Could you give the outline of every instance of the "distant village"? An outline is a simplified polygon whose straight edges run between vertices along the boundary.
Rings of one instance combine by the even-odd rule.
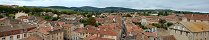
[[[128,13],[102,13],[98,15],[90,15],[70,14],[56,14],[52,12],[41,12],[40,14],[45,16],[36,15],[32,15],[23,11],[19,11],[19,12],[6,16],[6,13],[1,13],[2,17],[0,17],[0,40],[209,40],[209,14],[189,14],[191,13],[185,14],[180,14],[169,12],[171,13],[164,16],[159,16],[159,14],[155,14],[141,15],[143,14],[138,12]]]

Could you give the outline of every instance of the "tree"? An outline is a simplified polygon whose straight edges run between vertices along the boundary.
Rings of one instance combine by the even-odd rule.
[[[88,25],[97,26],[102,25],[100,23],[96,23],[96,22],[95,18],[91,17],[90,17],[86,19],[81,19],[80,22],[84,24],[84,26]]]
[[[44,16],[44,19],[47,20],[52,20],[53,17],[46,15],[48,16]]]
[[[160,24],[158,23],[152,23],[152,25],[158,28],[162,28]]]
[[[96,26],[97,27],[102,24],[100,23],[96,23],[95,27]]]
[[[0,15],[0,18],[3,18],[3,15]]]
[[[60,17],[54,17],[53,16],[52,21],[57,21]]]
[[[169,22],[168,21],[167,26],[170,26],[174,24],[170,22]]]
[[[88,19],[89,18],[92,17],[92,14],[87,14]]]
[[[128,14],[123,17],[133,17],[129,14]]]
[[[90,25],[95,26],[96,25],[96,21],[95,18],[91,17],[90,16],[87,20],[87,24]]]
[[[164,24],[168,22],[167,21],[163,19],[160,19],[159,22],[161,27],[160,28],[168,29],[166,28],[169,26],[165,26],[168,24]]]
[[[162,19],[161,20],[160,18],[159,23],[163,24],[167,22],[166,20]]]
[[[87,21],[84,19],[80,19],[81,24],[82,23],[86,23]]]
[[[7,16],[12,17],[16,16],[14,15],[16,14],[10,14]]]

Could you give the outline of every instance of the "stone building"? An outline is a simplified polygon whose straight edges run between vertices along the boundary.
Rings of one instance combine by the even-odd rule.
[[[28,14],[21,12],[19,12],[15,14],[15,19],[17,19],[19,17],[24,16],[28,16]]]
[[[30,26],[32,25],[22,24],[2,24],[0,21],[1,26],[0,24],[0,40],[19,40],[24,38],[28,38],[26,37],[30,36],[31,32],[29,32],[37,27]]]
[[[38,33],[37,33],[40,37],[45,38],[42,40],[64,40],[63,33],[61,29],[62,28],[57,27],[51,28],[53,27],[40,27],[42,28],[38,29]]]
[[[171,34],[175,36],[175,35],[179,35],[179,37],[180,37],[182,38],[177,38],[177,40],[179,39],[183,40],[181,39],[190,40],[209,40],[209,26],[208,28],[209,24],[209,23],[201,22],[181,22],[179,23],[178,23],[173,26],[172,26],[168,29],[171,33]]]

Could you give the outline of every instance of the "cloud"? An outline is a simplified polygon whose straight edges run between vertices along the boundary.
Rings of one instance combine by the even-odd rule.
[[[5,0],[7,1],[3,0],[0,0],[0,4],[13,4],[27,6],[60,6],[75,7],[87,6],[102,7],[108,7],[112,6],[117,7],[124,7],[128,8],[141,9],[168,9],[183,10],[194,11],[209,12],[209,7],[208,3],[209,5],[209,0],[200,0],[202,1],[198,0]]]

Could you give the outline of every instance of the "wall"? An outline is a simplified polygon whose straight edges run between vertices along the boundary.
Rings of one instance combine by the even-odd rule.
[[[15,40],[19,40],[25,38],[26,38],[30,35],[26,33],[22,33],[22,34],[11,35],[9,36],[0,37],[0,40],[2,40],[2,38],[5,38],[5,40],[10,40],[10,36],[12,36],[12,39]],[[17,35],[20,35],[20,38],[17,38]],[[28,36],[24,37],[24,35],[25,34]]]

